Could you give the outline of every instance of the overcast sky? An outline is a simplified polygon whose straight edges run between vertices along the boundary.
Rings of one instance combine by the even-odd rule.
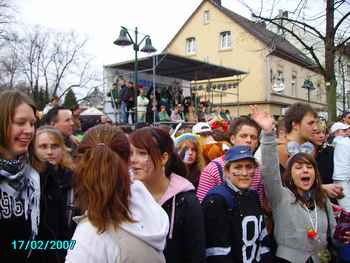
[[[166,45],[190,15],[201,2],[201,0],[159,0],[147,1],[127,0],[127,1],[115,0],[17,0],[20,14],[20,20],[26,23],[43,25],[47,27],[66,30],[73,29],[89,37],[89,44],[88,51],[97,57],[97,64],[109,64],[133,58],[133,49],[129,46],[124,48],[114,45],[113,41],[118,37],[121,25],[131,29],[138,25],[139,32],[151,35],[153,44],[159,52],[164,49]],[[222,4],[228,8],[249,17],[249,12],[236,0],[223,0]]]
[[[125,60],[133,59],[134,52],[130,46],[122,48],[113,44],[113,41],[118,37],[121,25],[134,30],[137,25],[140,32],[151,36],[153,46],[157,48],[158,52],[162,51],[171,39],[199,4],[203,0],[153,0],[149,1],[141,0],[129,0],[125,1],[117,0],[17,0],[20,20],[26,23],[43,25],[47,27],[63,30],[68,30],[73,29],[82,34],[86,34],[89,38],[89,42],[88,51],[92,53],[96,58],[96,64],[107,64],[119,62]],[[250,11],[239,2],[243,0],[222,0],[222,5],[241,15],[250,18]],[[245,0],[250,6],[256,8],[260,1],[256,0]],[[264,7],[268,6],[272,0],[264,0]],[[323,2],[320,0],[313,0],[313,6]],[[294,3],[294,0],[289,0],[285,2],[290,1]]]

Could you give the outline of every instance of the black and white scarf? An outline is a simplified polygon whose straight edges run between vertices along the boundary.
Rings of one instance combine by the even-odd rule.
[[[10,196],[14,199],[18,199],[23,201],[25,218],[27,221],[29,217],[31,221],[32,235],[32,240],[37,235],[38,231],[38,227],[40,219],[40,181],[38,173],[29,165],[28,161],[26,156],[22,156],[17,159],[13,160],[5,160],[0,158],[0,188]]]

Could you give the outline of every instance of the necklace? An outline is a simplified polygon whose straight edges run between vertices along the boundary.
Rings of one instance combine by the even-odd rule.
[[[304,204],[303,205],[307,212],[309,220],[311,224],[311,228],[307,228],[307,236],[310,238],[315,239],[317,235],[318,226],[317,209],[316,203],[314,199],[315,218],[315,222],[313,221],[310,213],[310,209]]]

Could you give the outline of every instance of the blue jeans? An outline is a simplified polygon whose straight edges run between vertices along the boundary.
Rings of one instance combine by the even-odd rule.
[[[122,101],[121,100],[120,111],[120,121],[123,123],[128,123],[128,119],[126,118],[128,118],[127,109],[126,102]]]

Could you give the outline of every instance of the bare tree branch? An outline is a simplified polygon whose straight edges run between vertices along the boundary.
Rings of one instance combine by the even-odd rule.
[[[307,28],[313,32],[310,32],[310,33],[314,32],[316,35],[316,36],[323,40],[325,39],[321,32],[314,27],[304,22],[299,21],[297,20],[284,17],[281,17],[279,18],[266,19],[265,17],[265,20],[270,22],[271,21],[286,21],[294,24],[297,25]],[[262,16],[261,19],[263,19]]]
[[[334,29],[334,35],[335,35],[338,29],[343,22],[350,16],[350,12],[349,12],[343,16],[338,22],[335,26]]]
[[[319,59],[315,53],[313,47],[309,45],[307,45],[305,41],[291,30],[289,28],[285,27],[282,26],[282,29],[289,33],[300,42],[303,47],[308,51],[316,63],[322,73],[324,73],[324,68]],[[280,26],[280,24],[276,22],[275,23],[275,19],[270,19],[262,17],[258,17],[261,19],[265,21],[271,22],[273,24],[277,26]]]
[[[56,94],[59,87],[63,78],[71,66],[79,56],[80,52],[87,43],[87,38],[79,42],[78,37],[74,32],[70,32],[67,38],[67,36],[62,37],[61,35],[57,35],[55,45],[55,53],[53,57],[53,63],[56,70],[55,77],[55,85],[53,90],[53,94]]]
[[[337,45],[336,44],[335,50],[338,50],[344,47],[347,42],[350,41],[350,36],[346,38],[344,39],[346,40],[344,40]]]

